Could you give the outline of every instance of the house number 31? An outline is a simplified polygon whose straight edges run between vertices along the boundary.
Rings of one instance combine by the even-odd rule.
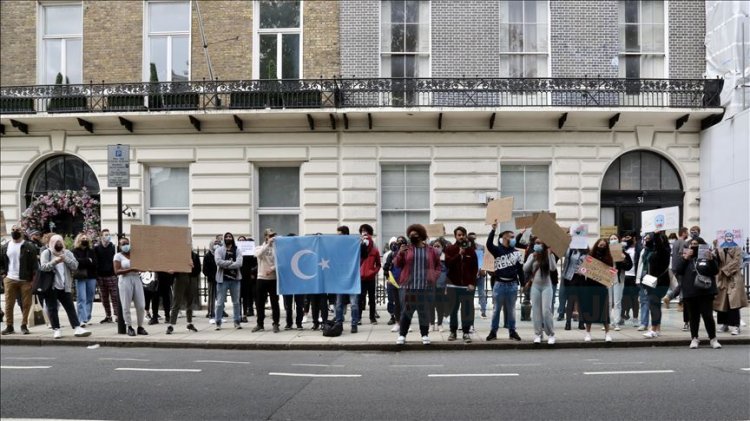
[[[637,203],[641,204],[644,203],[644,197],[642,196],[638,196],[637,199]]]

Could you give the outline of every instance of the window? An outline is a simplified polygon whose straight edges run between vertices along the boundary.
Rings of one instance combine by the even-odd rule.
[[[42,41],[40,51],[38,77],[42,84],[55,84],[58,74],[62,75],[62,83],[82,84],[82,34],[83,30],[82,19],[82,8],[80,4],[61,4],[59,5],[42,5],[40,28],[42,36]]]
[[[513,214],[514,218],[530,214],[534,212],[547,211],[549,207],[549,165],[503,165],[501,168],[501,189],[502,197],[514,196],[514,205]],[[515,226],[513,221],[501,223],[501,230],[514,230]]]
[[[382,234],[381,238],[386,240],[390,238],[405,235],[405,231],[408,226],[415,223],[428,224],[430,220],[430,200],[429,165],[414,164],[400,165],[389,165],[382,165],[381,172],[381,188]]]
[[[302,15],[301,2],[297,0],[262,0],[255,2],[256,19],[253,21],[256,26],[254,45],[254,62],[253,71],[255,79],[299,79],[302,75]]]
[[[77,191],[86,188],[90,195],[98,199],[100,189],[98,181],[96,176],[90,167],[82,160],[76,156],[68,155],[59,155],[47,159],[41,163],[35,168],[28,181],[26,191],[26,206],[29,206],[33,198],[53,191],[68,190],[72,190]]]
[[[548,69],[549,45],[548,38],[548,1],[530,1],[500,1],[500,77],[545,77],[549,76]]]
[[[290,233],[299,234],[300,194],[300,167],[260,167],[258,171],[258,207],[257,211],[258,229],[258,237],[267,228],[273,229],[280,235],[286,235]]]
[[[666,74],[665,63],[665,14],[663,1],[631,0],[619,0],[619,77],[624,78],[642,79],[655,78],[664,78]]]
[[[602,184],[602,191],[617,191],[621,190],[630,191],[643,190],[647,191],[660,190],[671,190],[675,191],[682,190],[680,179],[676,171],[670,162],[655,153],[642,151],[626,153],[612,163],[605,174]]]
[[[150,225],[189,226],[189,169],[185,167],[149,167],[148,211]]]
[[[149,81],[171,82],[188,81],[190,77],[190,30],[191,24],[190,1],[148,1],[147,6],[146,29],[147,33],[146,52],[146,65],[144,69],[144,80]]]

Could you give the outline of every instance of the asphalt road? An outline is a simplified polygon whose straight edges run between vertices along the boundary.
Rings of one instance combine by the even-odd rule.
[[[291,351],[279,352],[128,348],[33,347],[5,346],[0,351],[0,416],[4,418],[42,418],[104,420],[149,419],[166,420],[313,419],[339,420],[360,419],[418,419],[441,420],[522,419],[663,420],[750,419],[750,346],[732,346],[720,350],[676,348],[579,350],[387,352],[383,353]]]

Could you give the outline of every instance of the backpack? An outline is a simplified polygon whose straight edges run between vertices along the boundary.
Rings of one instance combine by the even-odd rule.
[[[322,323],[321,329],[323,336],[330,337],[336,337],[340,336],[343,332],[343,327],[342,323],[331,320],[328,320]]]

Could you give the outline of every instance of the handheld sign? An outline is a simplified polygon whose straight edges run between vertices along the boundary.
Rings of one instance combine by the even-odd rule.
[[[0,211],[0,236],[6,236],[7,234],[6,222],[5,219],[3,211]]]
[[[253,256],[255,253],[255,241],[237,241],[236,243],[239,250],[242,256]]]
[[[494,200],[488,203],[486,214],[486,224],[491,225],[497,221],[498,223],[510,221],[512,220],[512,213],[514,202],[514,197],[507,197]]]
[[[535,236],[542,240],[553,252],[556,256],[560,257],[564,256],[571,242],[571,238],[569,234],[564,231],[554,220],[550,214],[546,213],[541,213],[532,227],[532,230]]]
[[[575,224],[570,227],[570,234],[572,238],[569,248],[576,249],[586,249],[588,246],[588,224]]]
[[[583,263],[579,268],[579,273],[609,288],[613,285],[615,277],[617,274],[617,270],[596,259],[591,256],[586,256]]]
[[[618,226],[614,225],[616,226],[601,226],[600,229],[600,237],[604,238],[609,237],[614,234],[615,235],[619,234],[618,233]]]
[[[642,222],[641,233],[643,234],[651,232],[679,229],[679,207],[671,207],[669,208],[664,208],[642,212]]]
[[[191,263],[191,228],[181,227],[138,225],[131,225],[131,245],[132,249],[130,253],[131,266],[142,271],[188,273],[192,272]]]
[[[615,244],[609,246],[612,257],[614,262],[617,263],[621,262],[625,260],[625,256],[623,250],[623,248],[621,244]]]
[[[534,212],[531,216],[527,216],[515,218],[516,229],[520,229],[532,227],[535,223],[538,218],[541,214],[546,214],[550,216],[554,222],[556,219],[556,213],[552,212],[551,213],[545,212]]]
[[[433,239],[445,236],[446,233],[444,224],[437,223],[439,224],[429,224],[425,225],[425,227],[428,237]]]

